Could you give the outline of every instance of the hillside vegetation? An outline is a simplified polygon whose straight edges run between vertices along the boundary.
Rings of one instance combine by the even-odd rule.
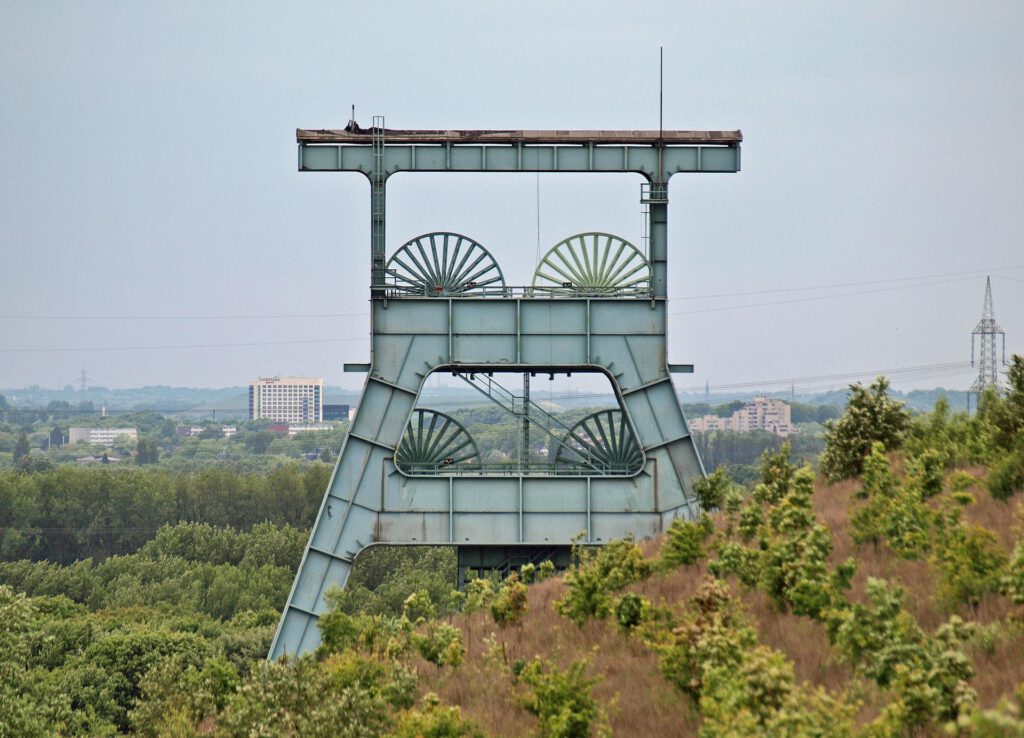
[[[914,418],[888,396],[885,380],[854,389],[844,414],[828,426],[819,474],[794,462],[787,447],[763,457],[757,483],[742,488],[720,470],[697,486],[708,515],[698,522],[677,521],[657,541],[616,541],[599,549],[578,548],[571,571],[556,576],[552,566],[527,567],[504,580],[478,579],[454,593],[445,554],[393,554],[354,576],[353,587],[330,594],[333,610],[319,620],[324,644],[316,653],[267,665],[256,660],[272,629],[275,570],[293,571],[300,532],[271,525],[228,534],[203,525],[169,527],[135,554],[84,565],[9,563],[0,574],[0,709],[0,736],[134,734],[152,736],[584,736],[1024,736],[1024,502],[1024,359],[1014,357],[1007,397],[985,396],[975,417],[951,413],[941,401],[932,413]],[[249,580],[260,595],[219,609],[208,606],[201,573],[186,582],[170,573],[175,569],[235,567],[240,596]],[[92,584],[70,598],[39,583],[73,574]],[[176,594],[156,597],[161,579]]]

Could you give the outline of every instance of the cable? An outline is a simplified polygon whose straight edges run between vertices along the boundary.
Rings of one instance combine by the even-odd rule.
[[[977,270],[966,272],[957,272],[911,277],[904,277],[856,282],[837,283],[815,286],[808,286],[739,292],[688,296],[672,299],[683,300],[710,299],[717,298],[801,291],[861,286],[920,280],[936,279],[950,277],[983,275],[994,272],[1024,269],[1024,265],[985,270]],[[999,277],[1007,279],[1014,279],[1009,277]]]
[[[903,285],[831,295],[823,295],[775,301],[690,310],[669,312],[668,315],[684,315],[727,311],[769,306],[799,303],[886,292],[902,290],[915,287],[935,286],[971,280],[975,277],[964,277],[960,278],[912,285]]]
[[[204,349],[209,348],[231,348],[261,346],[331,343],[353,341],[368,341],[370,336],[362,337],[276,341],[258,342],[248,342],[213,344],[171,345],[118,346],[110,347],[30,348],[0,348],[0,352],[7,353],[42,352],[115,351],[170,350]]]

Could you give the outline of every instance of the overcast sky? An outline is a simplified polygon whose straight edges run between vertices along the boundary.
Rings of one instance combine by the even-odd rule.
[[[797,390],[845,383],[840,379],[804,379],[894,368],[897,386],[967,386],[971,372],[912,369],[970,360],[970,332],[981,314],[985,273],[991,274],[997,315],[1008,335],[1007,350],[1024,350],[1024,5],[1012,2],[516,2],[51,2],[4,0],[0,13],[0,387],[73,385],[84,366],[95,385],[236,386],[270,373],[323,375],[329,384],[357,387],[363,377],[342,374],[341,364],[368,359],[369,203],[367,180],[357,174],[301,174],[296,171],[295,127],[343,127],[352,103],[363,126],[382,113],[391,128],[658,128],[658,45],[665,46],[665,128],[743,130],[743,172],[733,175],[677,175],[670,190],[670,360],[697,366],[677,387],[798,379]],[[599,229],[640,242],[639,176],[438,175],[398,175],[389,182],[388,250],[427,230],[467,233],[493,251],[511,284],[527,284],[537,259],[538,187],[540,240],[544,249],[573,232]]]

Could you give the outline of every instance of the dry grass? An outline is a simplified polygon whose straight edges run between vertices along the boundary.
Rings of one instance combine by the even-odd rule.
[[[489,734],[499,736],[528,736],[537,722],[518,705],[508,671],[497,665],[485,641],[493,636],[507,664],[539,655],[565,666],[582,656],[591,658],[590,673],[603,679],[594,692],[607,705],[613,734],[620,736],[696,736],[700,721],[689,699],[670,686],[660,675],[656,656],[619,632],[613,621],[591,622],[581,629],[555,612],[553,604],[564,592],[564,582],[559,578],[530,587],[527,614],[521,625],[498,630],[487,611],[452,620],[462,630],[467,651],[466,665],[456,670],[436,670],[426,665],[420,669],[427,687],[479,724]],[[814,499],[815,514],[832,532],[834,550],[831,559],[834,564],[852,556],[858,563],[850,599],[862,602],[867,577],[881,577],[899,583],[908,590],[905,605],[923,627],[931,631],[953,614],[934,602],[935,575],[927,561],[903,561],[892,555],[885,546],[858,548],[850,538],[848,512],[860,482],[847,482],[831,485],[819,480]],[[855,676],[849,667],[835,657],[821,624],[777,610],[763,593],[744,591],[737,582],[730,583],[758,628],[762,642],[785,653],[793,661],[798,679],[834,692],[853,690],[866,703],[859,716],[866,721],[875,716],[887,699],[874,686]],[[972,683],[983,706],[992,706],[1024,681],[1024,625],[1004,626],[988,651],[976,646],[969,651],[977,673]],[[681,608],[708,574],[703,563],[649,578],[631,588],[656,603]],[[1017,510],[1015,526],[1013,506],[993,500],[979,481],[970,490],[978,501],[966,510],[966,519],[993,531],[1008,548],[1020,534],[1024,510]],[[1008,623],[1012,608],[1004,597],[989,596],[975,609],[960,609],[960,616],[982,623]],[[646,556],[655,556],[661,542],[657,539],[642,543]],[[972,476],[981,477],[981,470],[968,469]],[[893,469],[902,468],[897,458]]]

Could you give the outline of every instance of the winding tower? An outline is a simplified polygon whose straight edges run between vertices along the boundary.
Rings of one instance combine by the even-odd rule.
[[[691,486],[704,473],[669,374],[692,371],[692,365],[668,365],[666,343],[668,181],[676,173],[720,173],[740,171],[740,131],[460,131],[390,130],[378,116],[371,129],[297,130],[300,172],[360,172],[369,178],[371,222],[371,362],[346,367],[367,374],[361,400],[330,482],[271,647],[270,658],[308,651],[320,643],[316,620],[325,609],[325,592],[333,585],[344,586],[357,554],[370,545],[427,544],[457,547],[460,568],[500,568],[548,558],[565,558],[574,539],[595,545],[626,536],[641,538],[661,532],[675,517],[693,518],[700,514]],[[413,172],[612,172],[640,174],[647,233],[642,249],[612,234],[594,232],[570,236],[549,249],[528,286],[506,285],[502,270],[483,245],[458,233],[431,233],[413,238],[388,257],[385,251],[386,182],[392,175]],[[522,422],[519,453],[514,464],[490,465],[482,458],[469,432],[450,415],[418,405],[425,381],[434,371],[456,375]],[[566,425],[529,398],[530,376],[575,372],[602,373],[611,383],[618,405]],[[544,437],[553,452],[540,461],[531,456],[529,436]]]

